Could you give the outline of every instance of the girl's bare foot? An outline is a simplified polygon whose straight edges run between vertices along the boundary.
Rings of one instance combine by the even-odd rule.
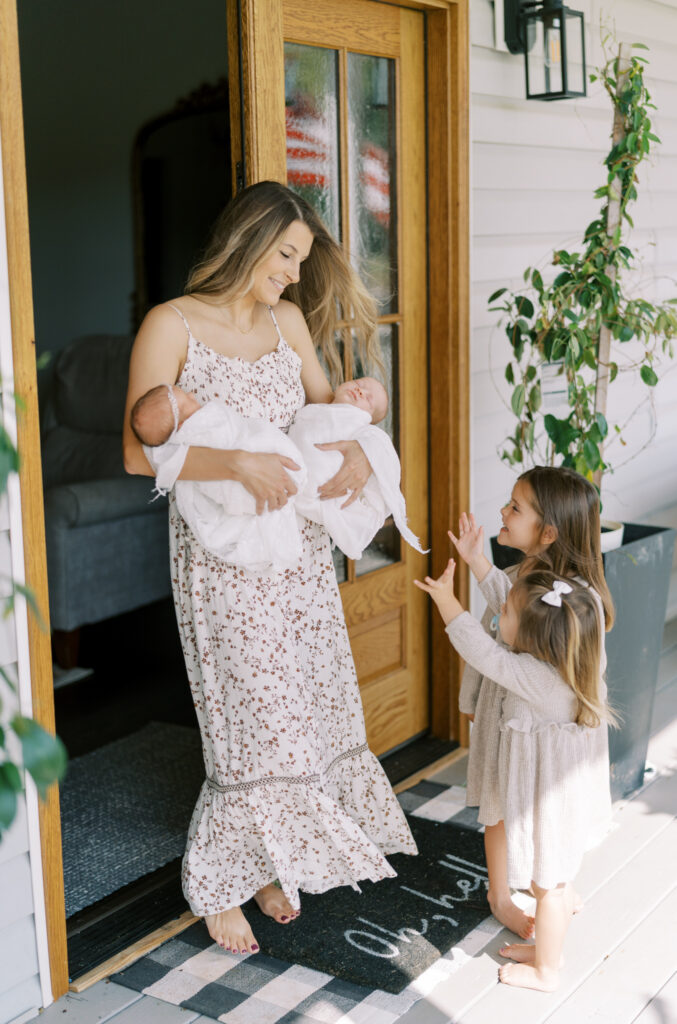
[[[558,972],[550,969],[544,968],[537,969],[532,965],[524,963],[510,963],[499,968],[499,978],[500,982],[516,987],[523,987],[548,992],[554,991],[558,986],[559,981]]]
[[[501,956],[520,963],[533,964],[535,960],[535,954],[536,946],[532,944],[511,944],[500,948],[499,952]],[[560,961],[560,967],[562,967],[564,962],[563,957]]]
[[[300,911],[294,910],[281,889],[271,882],[255,893],[254,898],[261,911],[279,923],[287,924],[299,916]]]
[[[204,917],[210,935],[216,943],[228,951],[235,953],[258,953],[259,948],[252,931],[240,907]]]
[[[494,900],[490,892],[488,894],[488,900],[492,914],[498,921],[515,934],[522,938],[528,939],[534,936],[534,918],[526,914],[509,898],[498,900]]]

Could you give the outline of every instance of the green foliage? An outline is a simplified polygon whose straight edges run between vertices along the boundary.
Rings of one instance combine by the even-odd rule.
[[[28,771],[34,780],[40,796],[44,798],[50,785],[64,776],[66,765],[66,752],[61,740],[46,731],[32,719],[15,713],[3,699],[2,682],[0,682],[0,838],[11,825],[16,815],[19,795],[24,789],[24,770]],[[4,427],[0,424],[0,493],[5,492],[9,475],[19,469],[19,456],[12,439]],[[4,598],[3,615],[7,616],[13,611],[16,596],[21,595],[26,601],[28,607],[42,625],[35,598],[30,589],[12,579],[9,596]],[[8,671],[0,666],[0,676],[6,690],[12,695],[16,693],[16,685]],[[6,401],[11,397],[5,394],[2,401]],[[18,399],[15,404],[20,408]]]
[[[617,96],[618,58],[609,59],[591,80],[600,79],[623,123],[622,137],[611,149],[604,162],[607,170],[607,180],[594,194],[605,200],[598,217],[587,226],[579,251],[555,250],[551,263],[558,271],[548,286],[537,269],[527,268],[523,274],[527,294],[501,287],[489,297],[489,307],[504,314],[502,321],[512,352],[504,376],[513,389],[510,404],[518,423],[512,435],[504,441],[501,457],[510,464],[521,467],[537,461],[536,452],[544,442],[546,462],[568,465],[589,478],[611,468],[605,457],[603,444],[608,432],[607,420],[595,408],[600,333],[605,326],[616,343],[640,342],[641,355],[637,364],[642,382],[650,389],[659,381],[654,367],[659,351],[673,356],[673,340],[677,334],[676,298],[660,305],[626,296],[622,288],[622,273],[633,266],[633,251],[622,243],[622,223],[633,225],[628,209],[637,196],[637,167],[660,139],[652,132],[649,111],[655,109],[644,82],[644,58],[632,56],[623,89]],[[565,380],[569,411],[563,419],[541,412],[540,370],[544,363],[557,363]],[[620,199],[620,222],[611,236],[606,232],[609,199]],[[618,364],[613,357],[608,367],[610,384],[618,374]],[[622,442],[620,428],[613,427]]]

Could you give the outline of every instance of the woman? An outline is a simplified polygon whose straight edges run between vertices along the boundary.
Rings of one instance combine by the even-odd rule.
[[[394,875],[383,854],[417,851],[410,831],[380,765],[367,748],[362,708],[327,536],[321,526],[304,521],[303,555],[296,569],[260,576],[228,565],[199,547],[170,498],[170,547],[174,598],[184,655],[200,728],[207,776],[191,821],[183,867],[184,892],[194,914],[204,917],[213,940],[231,951],[256,952],[259,946],[240,907],[253,895],[262,911],[283,924],[299,916],[299,888],[312,892]],[[350,311],[365,363],[376,359],[374,304],[344,256],[309,205],[277,182],[261,182],[241,192],[223,212],[204,260],[192,273],[185,296],[152,309],[141,326],[132,354],[124,436],[124,457],[128,473],[153,474],[129,425],[129,412],[138,397],[155,385],[176,383],[202,401],[223,400],[245,416],[266,418],[285,429],[305,402],[329,402],[333,394],[311,339],[311,331],[334,377],[342,372],[334,338],[339,309]],[[236,479],[256,498],[258,512],[283,507],[296,488],[287,472],[295,463],[279,455],[191,448],[181,474],[182,479]],[[342,468],[321,490],[324,498],[346,495],[346,505],[355,500],[372,470],[358,444],[347,440],[331,446],[344,453]]]

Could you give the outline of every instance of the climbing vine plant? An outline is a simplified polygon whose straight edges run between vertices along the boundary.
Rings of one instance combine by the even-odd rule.
[[[17,688],[15,680],[8,668],[0,667],[0,839],[16,817],[19,795],[24,789],[24,771],[30,772],[42,799],[51,784],[64,776],[66,765],[66,751],[60,740],[46,731],[31,718],[17,712]],[[20,465],[19,454],[12,438],[4,425],[0,421],[0,494],[4,494],[11,474],[18,472]],[[17,595],[21,595],[26,600],[30,614],[40,617],[32,590],[11,579],[5,589],[9,591],[8,595],[0,600],[0,609],[5,618],[13,612]],[[3,404],[13,399],[6,391],[2,397]]]
[[[639,356],[625,361],[624,369],[635,368],[648,389],[657,384],[656,364],[661,351],[673,357],[673,340],[677,332],[677,298],[655,305],[645,299],[629,297],[623,290],[623,273],[633,267],[634,253],[623,241],[623,226],[633,226],[629,208],[637,197],[638,167],[660,140],[653,132],[650,112],[656,109],[644,82],[645,58],[635,54],[610,58],[605,51],[605,64],[590,80],[600,80],[614,108],[613,144],[604,161],[607,172],[606,182],[594,194],[604,201],[598,216],[586,227],[579,251],[556,250],[553,254],[554,279],[548,285],[538,269],[528,267],[522,276],[526,287],[517,292],[502,287],[489,296],[490,309],[504,313],[502,320],[512,351],[504,375],[511,388],[511,408],[518,421],[514,431],[502,445],[501,457],[513,466],[542,462],[568,465],[599,484],[603,471],[611,469],[604,449],[610,430],[606,416],[606,386],[616,378],[620,368],[613,351],[617,343],[639,342]],[[564,377],[568,413],[561,418],[542,411],[542,378],[544,365]],[[613,425],[611,431],[624,444],[621,425]],[[647,49],[641,43],[632,49]]]

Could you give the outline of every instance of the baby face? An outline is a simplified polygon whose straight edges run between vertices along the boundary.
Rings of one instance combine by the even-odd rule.
[[[334,394],[334,403],[349,404],[366,411],[370,414],[372,423],[378,423],[385,417],[388,407],[388,397],[385,388],[377,379],[367,377],[345,382],[338,387]]]

